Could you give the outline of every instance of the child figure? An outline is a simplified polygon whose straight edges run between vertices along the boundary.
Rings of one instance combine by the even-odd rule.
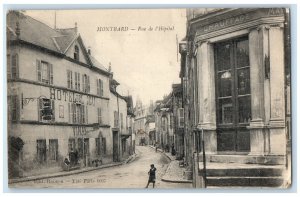
[[[151,167],[148,173],[149,177],[148,182],[146,187],[147,189],[149,185],[152,181],[153,185],[153,189],[155,185],[156,173],[156,167],[155,169],[154,164],[151,164],[150,167]]]

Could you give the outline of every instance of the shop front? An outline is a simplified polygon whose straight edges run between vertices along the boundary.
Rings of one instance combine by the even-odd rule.
[[[285,10],[280,8],[254,9],[225,9],[206,16],[192,19],[190,25],[189,55],[198,69],[198,84],[199,116],[198,131],[204,131],[205,150],[209,154],[233,154],[255,156],[262,156],[268,160],[268,156],[276,156],[280,164],[284,158],[286,141],[285,130],[285,94],[284,27],[285,19],[284,14]]]

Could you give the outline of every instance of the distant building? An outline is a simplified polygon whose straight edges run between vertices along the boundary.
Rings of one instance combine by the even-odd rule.
[[[149,133],[146,132],[146,130],[145,125],[147,120],[147,116],[153,114],[153,103],[150,107],[143,105],[143,104],[139,98],[138,98],[136,102],[136,105],[134,111],[135,116],[134,121],[134,130],[136,134],[136,145],[147,145],[149,142]]]
[[[148,115],[147,118],[145,125],[145,130],[148,135],[149,138],[148,143],[150,145],[155,145],[156,140],[155,131],[155,119],[154,115]]]

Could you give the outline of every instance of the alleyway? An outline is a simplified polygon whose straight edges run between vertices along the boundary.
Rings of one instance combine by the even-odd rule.
[[[161,177],[165,172],[169,164],[169,160],[165,156],[160,153],[157,153],[152,149],[146,146],[139,146],[135,148],[139,156],[131,163],[115,167],[97,170],[84,173],[61,177],[27,182],[18,183],[10,185],[11,187],[50,188],[145,188],[147,181],[148,177],[147,173],[150,167],[151,162],[156,166],[157,170],[157,175],[156,188],[190,188],[193,186],[188,183],[170,183],[161,181]],[[148,187],[152,189],[152,183]]]

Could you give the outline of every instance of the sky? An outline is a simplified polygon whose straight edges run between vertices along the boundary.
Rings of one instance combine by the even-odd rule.
[[[179,42],[185,37],[186,29],[186,9],[180,9],[102,9],[94,10],[26,10],[26,14],[54,28],[55,22],[55,11],[56,13],[56,28],[72,28],[77,23],[78,30],[84,42],[86,47],[91,47],[92,55],[106,67],[111,64],[112,70],[115,79],[121,84],[117,89],[123,96],[132,95],[135,101],[138,96],[144,104],[148,105],[150,100],[158,100],[163,98],[163,96],[169,94],[173,83],[180,83],[179,73],[180,69],[180,54],[177,53],[177,46],[176,35]],[[129,31],[103,31],[103,27],[128,27]],[[161,27],[165,27],[169,29],[165,31]],[[98,30],[100,26],[101,31]]]

